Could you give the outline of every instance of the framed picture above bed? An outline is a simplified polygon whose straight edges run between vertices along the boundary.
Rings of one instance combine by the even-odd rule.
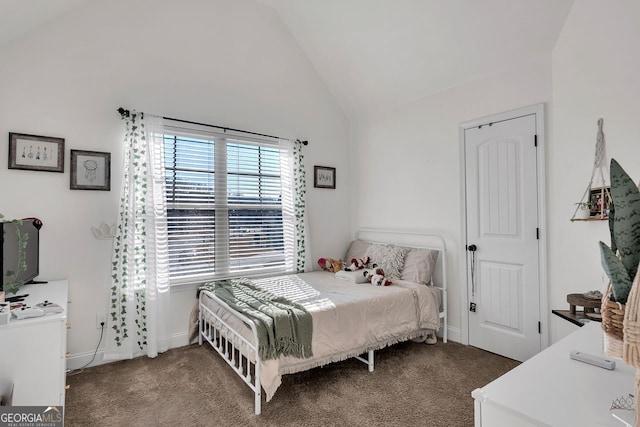
[[[321,188],[336,189],[336,168],[332,167],[318,166],[314,166],[314,188]]]

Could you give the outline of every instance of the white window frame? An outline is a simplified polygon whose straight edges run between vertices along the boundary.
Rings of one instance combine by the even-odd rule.
[[[285,264],[280,268],[249,274],[230,272],[229,254],[230,248],[229,218],[228,211],[232,209],[257,207],[252,205],[230,206],[228,202],[227,185],[228,170],[227,165],[227,143],[252,144],[279,149],[279,141],[274,138],[248,136],[232,132],[216,132],[202,126],[179,127],[165,124],[164,135],[203,139],[210,139],[214,142],[215,200],[214,208],[215,214],[215,236],[214,257],[215,273],[193,277],[171,278],[171,286],[181,287],[203,283],[210,281],[236,277],[262,277],[295,272],[293,264],[287,260],[287,234],[285,222],[285,197],[281,197],[280,208],[283,220],[283,238],[285,246],[283,255]],[[291,181],[293,177],[285,177],[281,168],[281,186],[286,185],[284,181]],[[165,197],[168,212],[173,207]],[[227,215],[218,215],[221,210],[225,211]],[[219,161],[221,155],[224,161]],[[166,157],[162,162],[164,167]]]

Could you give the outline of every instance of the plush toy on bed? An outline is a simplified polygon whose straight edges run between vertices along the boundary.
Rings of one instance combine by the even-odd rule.
[[[384,272],[380,267],[369,270],[365,270],[363,273],[364,277],[374,285],[377,286],[388,286],[392,284],[391,280],[385,277]]]
[[[370,258],[368,256],[364,256],[359,259],[353,258],[351,260],[351,264],[349,267],[345,268],[345,271],[356,271],[362,269],[367,268],[370,262]]]
[[[320,258],[318,261],[318,265],[324,270],[331,272],[337,272],[341,270],[342,270],[342,266],[343,264],[342,260],[338,260],[330,258]]]

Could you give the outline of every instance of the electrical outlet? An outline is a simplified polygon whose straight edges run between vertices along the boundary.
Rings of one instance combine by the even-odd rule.
[[[99,314],[96,314],[96,327],[97,329],[101,329],[104,325],[105,328],[107,325],[107,315],[103,313]],[[103,325],[100,324],[102,323]]]

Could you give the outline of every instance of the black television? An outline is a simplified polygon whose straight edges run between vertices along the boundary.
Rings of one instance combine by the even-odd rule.
[[[2,279],[0,282],[0,290],[3,290],[8,280],[20,286],[28,283],[32,283],[34,278],[39,275],[39,231],[42,226],[42,222],[38,219],[34,218],[26,218],[19,222],[6,221],[0,223],[2,243],[0,246],[0,270],[2,273]],[[18,263],[19,249],[19,236],[26,237],[26,246],[24,251],[26,266],[24,270],[19,269]]]

